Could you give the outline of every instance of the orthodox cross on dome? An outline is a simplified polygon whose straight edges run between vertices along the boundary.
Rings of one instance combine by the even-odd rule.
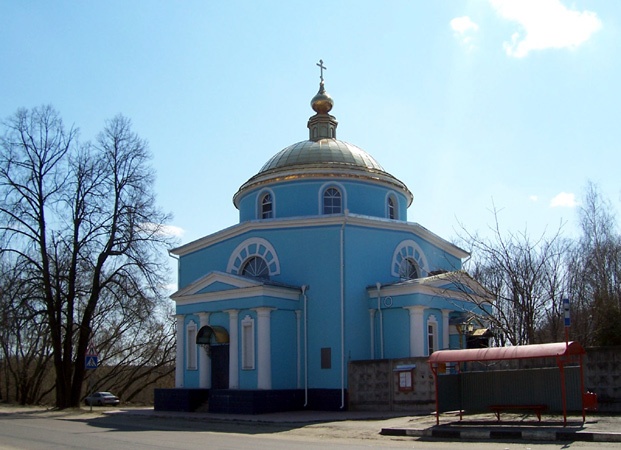
[[[327,68],[323,65],[323,61],[324,60],[320,59],[319,63],[315,64],[320,67],[320,79],[323,84],[324,79],[323,78],[323,70],[327,70]]]
[[[317,114],[311,117],[307,125],[309,129],[309,140],[317,142],[322,139],[336,139],[336,135],[335,131],[338,123],[334,117],[329,114],[334,104],[332,98],[325,90],[324,84],[323,71],[328,69],[324,65],[321,59],[316,64],[320,69],[320,81],[319,90],[315,96],[311,99],[311,107]]]

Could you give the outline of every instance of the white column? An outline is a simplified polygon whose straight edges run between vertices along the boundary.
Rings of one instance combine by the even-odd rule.
[[[424,325],[424,314],[425,306],[412,306],[404,308],[409,310],[410,324],[410,357],[418,357],[425,356],[424,349],[424,339],[427,334]]]
[[[443,330],[442,337],[443,341],[439,347],[441,349],[449,349],[450,345],[449,336],[449,316],[450,310],[446,309],[442,309],[442,326]]]
[[[271,389],[272,382],[271,371],[271,326],[270,315],[272,308],[263,307],[261,308],[256,308],[257,316],[257,389]]]
[[[371,359],[375,359],[375,332],[374,319],[376,311],[375,309],[369,309],[370,323],[370,357]]]
[[[184,384],[184,366],[183,366],[185,350],[184,341],[184,315],[179,314],[174,316],[176,319],[176,350],[175,373],[175,387],[181,388]]]
[[[238,321],[238,310],[228,310],[226,311],[229,315],[229,389],[239,389],[239,344]]]
[[[210,357],[207,353],[206,349],[201,347],[199,350],[199,388],[211,388],[211,361]],[[210,313],[202,312],[197,314],[200,319],[199,332],[202,327],[209,325],[209,319]]]

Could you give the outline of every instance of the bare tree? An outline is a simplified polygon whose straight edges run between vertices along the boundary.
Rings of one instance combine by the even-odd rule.
[[[161,380],[168,377],[174,372],[175,344],[175,323],[172,317],[172,303],[162,305],[152,305],[153,309],[141,311],[135,310],[123,315],[116,313],[114,308],[104,314],[96,314],[96,319],[93,325],[94,342],[98,351],[100,367],[88,374],[90,386],[95,390],[113,390],[124,401],[131,401],[144,390],[153,386]]]
[[[541,251],[547,255],[541,281],[543,292],[543,296],[548,299],[541,322],[536,331],[536,342],[557,342],[565,340],[565,329],[564,320],[563,299],[569,295],[567,263],[567,257],[571,253],[572,241],[558,236],[551,241],[548,241]]]
[[[621,345],[621,237],[618,232],[614,211],[610,202],[602,197],[597,186],[590,181],[586,188],[584,199],[579,214],[581,229],[581,236],[574,247],[568,262],[568,270],[570,274],[571,308],[572,316],[572,334],[585,345]]]
[[[26,300],[39,295],[27,281],[28,276],[23,269],[28,269],[3,262],[0,266],[0,347],[2,354],[2,370],[5,382],[4,389],[5,395],[0,397],[23,404],[38,403],[44,394],[43,388],[50,362],[50,341],[47,329],[46,317],[43,312],[33,308],[33,304]]]
[[[147,300],[157,302],[163,299],[161,288],[166,280],[167,272],[164,248],[170,241],[163,228],[169,217],[157,208],[153,192],[154,175],[148,164],[150,158],[146,142],[132,132],[130,121],[120,115],[108,122],[94,144],[78,145],[76,129],[66,130],[58,113],[50,105],[30,110],[21,109],[4,124],[5,132],[0,145],[0,231],[4,244],[1,253],[10,253],[20,264],[29,268],[29,282],[41,293],[38,307],[45,311],[51,342],[56,379],[56,405],[61,408],[79,405],[85,373],[84,357],[92,335],[92,325],[102,298],[109,302],[111,310],[126,311],[143,308]]]
[[[561,238],[561,228],[549,238],[544,235],[533,241],[526,232],[502,234],[498,218],[498,211],[494,209],[494,226],[490,228],[492,237],[485,237],[467,232],[463,226],[460,238],[464,244],[474,255],[467,265],[472,277],[490,291],[493,301],[487,308],[488,314],[481,319],[493,326],[498,345],[519,345],[536,343],[544,337],[539,331],[557,312],[561,303],[563,277],[560,262],[565,246]]]

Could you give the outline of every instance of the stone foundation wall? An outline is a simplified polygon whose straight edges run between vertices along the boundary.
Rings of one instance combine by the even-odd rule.
[[[435,391],[433,377],[426,358],[405,358],[392,360],[385,359],[381,360],[351,361],[349,365],[348,392],[350,410],[383,411],[406,411],[414,413],[431,413],[435,408]],[[600,412],[621,412],[621,346],[609,347],[586,348],[587,354],[583,361],[584,379],[584,389],[596,393]],[[556,367],[554,359],[548,358],[544,360],[507,361],[495,365],[495,369],[525,369],[533,367]],[[399,366],[416,365],[412,372],[412,390],[399,390]],[[467,370],[483,370],[475,364],[469,363]]]
[[[386,359],[380,360],[356,361],[350,362],[348,371],[349,377],[348,382],[349,410],[374,411],[402,411],[427,413],[435,408],[435,395],[433,377],[426,358],[405,358],[390,360]],[[406,371],[411,373],[411,388],[405,387],[400,387],[400,379]]]
[[[600,412],[621,412],[621,346],[616,346],[612,347],[595,347],[586,349],[587,354],[584,360],[584,381],[585,389],[597,394],[599,409]]]

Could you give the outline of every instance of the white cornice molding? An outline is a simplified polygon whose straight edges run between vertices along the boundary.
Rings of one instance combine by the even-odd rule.
[[[458,300],[472,303],[477,305],[481,305],[491,303],[489,298],[456,290],[452,290],[426,285],[399,285],[383,287],[381,291],[384,296],[400,296],[418,294],[427,295],[432,297],[453,300]],[[368,292],[369,299],[377,299],[377,290],[369,287]]]
[[[298,302],[300,295],[299,289],[286,287],[263,285],[251,286],[253,287],[228,289],[221,291],[196,294],[180,295],[174,295],[170,297],[175,301],[177,306],[187,305],[201,303],[241,299],[253,297],[271,297],[279,299]]]
[[[342,179],[361,180],[400,191],[408,198],[408,206],[413,202],[413,196],[405,184],[387,172],[354,166],[344,166],[339,163],[327,168],[325,164],[319,164],[315,165],[303,165],[290,167],[286,169],[276,169],[272,171],[256,175],[243,184],[234,196],[233,201],[236,207],[238,207],[240,198],[258,188],[295,180],[318,179]]]
[[[399,284],[395,285],[381,286],[381,292],[383,296],[398,296],[416,294],[420,294],[445,297],[445,295],[438,295],[446,290],[434,286],[422,284]],[[370,287],[366,289],[370,298],[377,298],[377,289],[374,287]]]
[[[472,302],[480,305],[490,303],[493,299],[493,295],[486,290],[484,286],[479,283],[464,271],[455,271],[433,276],[390,285],[385,285],[381,286],[381,293],[387,296],[399,296],[417,294],[427,295],[439,298],[453,299]],[[377,299],[377,288],[374,286],[368,286],[367,292],[370,299]],[[448,289],[447,286],[452,286],[457,289]],[[469,289],[473,292],[466,292],[465,288]]]
[[[170,255],[183,256],[202,249],[250,231],[258,231],[287,228],[299,228],[322,227],[346,224],[363,227],[408,232],[416,235],[424,240],[457,258],[462,259],[470,255],[469,253],[435,234],[417,223],[398,221],[353,214],[341,214],[343,215],[310,216],[276,219],[254,220],[245,222],[232,226],[179,247],[169,250]]]

